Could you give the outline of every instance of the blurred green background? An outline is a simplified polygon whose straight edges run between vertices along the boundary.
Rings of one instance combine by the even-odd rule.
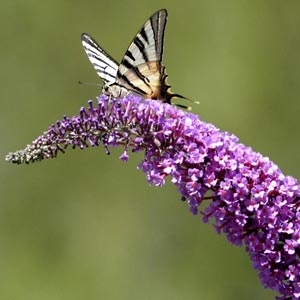
[[[2,140],[1,147],[0,256],[0,300],[9,300],[154,299],[191,300],[240,299],[273,299],[275,294],[263,288],[243,249],[230,245],[223,236],[218,236],[211,226],[203,224],[200,216],[191,215],[185,203],[181,202],[175,187],[169,182],[162,188],[149,187],[142,172],[135,169],[143,155],[131,155],[128,164],[119,161],[120,149],[113,149],[110,156],[105,155],[103,148],[69,151],[55,159],[32,165],[15,166],[4,161],[5,153],[23,148],[64,114],[71,116],[78,113],[80,107],[99,94],[99,87],[77,85],[78,80],[98,83],[99,79],[86,57],[80,42],[80,34],[87,31],[114,57],[119,60],[137,31],[151,14],[159,8],[168,8],[169,18],[165,39],[164,61],[174,91],[201,102],[192,109],[201,118],[237,135],[241,141],[270,158],[286,173],[299,179],[300,45],[300,1],[208,1],[105,1],[101,0],[73,1],[2,0],[0,12],[1,37],[1,113],[0,124]]]

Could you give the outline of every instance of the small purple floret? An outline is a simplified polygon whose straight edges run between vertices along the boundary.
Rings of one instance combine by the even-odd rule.
[[[122,99],[109,99],[105,96],[100,96],[95,107],[90,100],[88,108],[81,108],[79,115],[71,118],[66,117],[50,126],[48,130],[24,149],[7,155],[6,160],[15,163],[28,163],[56,157],[59,152],[64,152],[68,147],[84,149],[90,146],[98,146],[102,144],[108,155],[111,147],[122,146],[125,150],[119,159],[128,161],[128,148],[133,152],[144,151],[145,155],[143,160],[139,165],[139,169],[146,173],[148,182],[158,187],[164,185],[166,177],[170,176],[171,182],[178,187],[182,200],[186,200],[192,213],[196,215],[200,212],[205,223],[212,222],[218,233],[225,233],[230,242],[239,246],[244,245],[264,286],[273,289],[281,294],[278,300],[300,299],[300,187],[295,178],[283,175],[279,168],[272,161],[239,142],[236,136],[220,130],[211,124],[200,121],[197,116],[180,110],[173,106],[156,101],[144,100],[134,96],[128,96]],[[201,211],[200,206],[203,201],[210,201],[209,205]]]

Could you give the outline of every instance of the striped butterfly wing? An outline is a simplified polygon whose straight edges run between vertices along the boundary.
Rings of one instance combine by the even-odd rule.
[[[166,82],[165,68],[162,64],[164,33],[167,21],[167,11],[163,8],[152,15],[137,34],[126,52],[118,69],[117,74],[116,83],[121,86],[137,94],[141,95],[145,98],[158,99],[170,103],[171,95],[168,94],[169,87]]]
[[[81,36],[82,44],[87,55],[91,63],[95,69],[97,73],[104,82],[106,84],[115,82],[118,70],[119,64],[108,54],[100,47],[94,39],[84,32]]]

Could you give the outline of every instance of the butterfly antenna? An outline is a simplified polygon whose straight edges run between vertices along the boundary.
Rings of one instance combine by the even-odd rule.
[[[78,84],[83,85],[99,86],[103,86],[101,84],[97,83],[92,83],[86,82],[78,81]]]

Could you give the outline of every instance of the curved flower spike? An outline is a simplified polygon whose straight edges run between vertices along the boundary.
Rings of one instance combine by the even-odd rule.
[[[144,151],[145,155],[138,168],[145,172],[148,182],[156,186],[163,186],[166,176],[170,176],[172,182],[177,186],[182,198],[186,200],[193,214],[201,213],[205,222],[211,221],[218,232],[225,234],[230,242],[240,246],[244,245],[254,267],[258,272],[263,285],[280,293],[279,300],[300,299],[300,187],[295,178],[283,175],[278,166],[267,158],[240,143],[236,136],[220,130],[211,124],[200,121],[196,115],[179,110],[173,106],[156,101],[144,100],[134,96],[128,96],[122,99],[109,99],[105,96],[100,96],[96,107],[90,100],[88,108],[81,108],[79,115],[71,118],[65,117],[56,123],[23,150],[7,154],[6,160],[17,164],[34,162],[56,157],[59,152],[64,153],[68,147],[84,149],[90,146],[103,145],[108,155],[110,146],[124,146],[124,151],[120,158],[124,161],[128,160],[128,148],[133,152]],[[200,212],[201,204],[205,200],[211,203]]]

